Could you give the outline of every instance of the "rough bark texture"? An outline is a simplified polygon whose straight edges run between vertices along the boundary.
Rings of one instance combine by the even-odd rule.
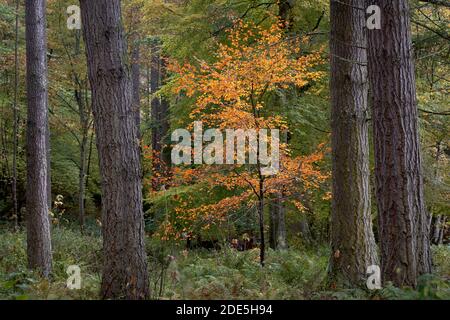
[[[103,298],[143,299],[149,296],[149,288],[146,255],[144,245],[144,224],[142,206],[141,174],[138,133],[133,110],[132,83],[127,64],[127,47],[121,21],[121,2],[117,0],[80,0],[81,11],[88,63],[88,69],[92,92],[92,104],[102,180],[102,214],[104,263],[102,276],[101,293]]]
[[[141,49],[139,36],[138,29],[140,22],[140,7],[138,5],[131,7],[131,25],[130,29],[131,34],[130,38],[131,52],[131,69],[133,88],[133,107],[135,115],[135,122],[138,129],[139,137],[141,137],[140,130],[141,118],[140,95],[140,79],[141,75],[140,56],[140,49]]]
[[[140,137],[141,110],[140,107],[140,45],[137,38],[135,39],[132,50],[131,57],[132,64],[131,69],[132,74],[133,92],[133,107],[135,115],[135,124],[138,129],[139,139]]]
[[[381,29],[368,31],[369,70],[373,103],[373,117],[377,195],[383,281],[392,281],[397,286],[406,285],[415,286],[418,275],[431,272],[431,261],[429,241],[429,218],[424,206],[423,183],[418,128],[415,80],[408,0],[374,0],[369,3],[381,7]]]
[[[46,21],[45,12],[46,0],[26,0],[25,5],[27,73],[27,100],[28,104],[27,135],[27,184],[26,189],[27,207],[27,252],[29,268],[36,269],[44,276],[49,276],[52,268],[52,253],[48,204],[48,176],[47,147],[48,120],[47,99],[48,92],[47,83],[47,66]]]
[[[367,266],[377,264],[376,246],[373,233],[370,207],[369,174],[369,153],[367,111],[368,91],[368,86],[366,41],[365,16],[364,12],[352,7],[360,5],[360,1],[354,0],[343,0],[339,1],[331,0],[331,37],[330,41],[331,63],[331,80],[330,84],[332,112],[332,138],[333,172],[332,187],[333,193],[331,223],[331,241],[332,251],[329,268],[331,281],[340,283],[344,285],[358,285],[365,282]]]

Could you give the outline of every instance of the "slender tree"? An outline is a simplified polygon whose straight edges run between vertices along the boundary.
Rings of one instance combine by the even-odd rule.
[[[141,6],[137,4],[132,6],[129,13],[131,17],[130,18],[130,37],[129,37],[131,56],[131,75],[133,86],[133,109],[135,113],[135,121],[138,128],[139,138],[140,136],[141,110],[140,103],[140,89],[141,67],[140,62],[141,58],[140,56],[141,48],[140,41],[139,26],[141,21],[140,12]]]
[[[47,158],[48,142],[47,138],[48,130],[48,117],[47,98],[48,94],[47,81],[47,68],[46,17],[45,13],[46,5],[46,0],[26,0],[25,4],[26,20],[27,92],[28,111],[27,128],[27,184],[26,188],[27,212],[27,251],[29,267],[38,270],[45,276],[49,276],[52,268],[52,256],[48,201],[48,163]]]
[[[104,262],[101,289],[102,298],[144,299],[149,296],[149,288],[146,257],[144,245],[144,224],[142,206],[142,181],[139,148],[139,136],[133,110],[133,87],[127,57],[127,46],[121,21],[121,0],[80,0],[81,12],[87,55],[89,77],[92,93],[92,105],[102,180],[102,221]]]
[[[344,0],[340,1],[330,0],[331,33],[330,37],[331,73],[330,90],[331,94],[332,160],[333,169],[332,188],[331,242],[332,250],[330,261],[330,272],[331,280],[346,285],[359,285],[366,277],[367,267],[377,263],[376,247],[372,227],[369,182],[369,149],[367,111],[368,103],[368,85],[366,40],[366,21],[364,11],[354,8],[360,6],[360,0]]]
[[[154,39],[151,45],[151,59],[150,82],[150,89],[153,96],[151,102],[152,146],[152,150],[156,158],[153,167],[153,172],[156,173],[152,183],[152,188],[158,191],[161,187],[157,177],[167,175],[166,169],[170,166],[170,160],[164,140],[168,134],[169,126],[168,117],[169,119],[169,104],[167,99],[160,95],[156,94],[161,88],[164,82],[166,75],[166,63],[161,53],[161,41],[158,39]]]
[[[378,6],[381,10],[381,28],[368,31],[369,71],[373,104],[373,120],[375,155],[375,170],[377,190],[378,215],[381,246],[381,257],[383,281],[390,281],[399,286],[405,285],[416,286],[418,275],[431,272],[431,261],[429,239],[429,218],[424,206],[423,184],[420,149],[415,79],[409,13],[409,5],[407,0],[374,0],[369,3]]]
[[[14,221],[16,230],[18,227],[18,212],[17,189],[17,164],[18,142],[18,131],[19,111],[18,102],[19,80],[19,64],[18,57],[19,35],[19,17],[20,1],[16,0],[15,25],[15,33],[14,62],[15,66],[14,79],[14,90],[13,113],[13,160],[12,169],[13,173],[12,186],[13,213]]]
[[[272,249],[280,249],[282,250],[287,248],[287,236],[285,219],[286,213],[285,198],[283,190],[279,191],[269,200],[269,244]],[[280,0],[278,3],[278,18],[286,34],[292,31],[293,21],[292,9],[295,2],[294,0]],[[287,144],[287,132],[282,133],[283,142]]]

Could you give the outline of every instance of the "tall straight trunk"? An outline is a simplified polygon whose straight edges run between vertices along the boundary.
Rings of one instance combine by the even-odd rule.
[[[26,187],[27,229],[27,252],[29,268],[36,269],[44,276],[49,276],[52,268],[52,252],[50,230],[48,200],[48,164],[47,159],[48,142],[47,138],[48,122],[47,98],[48,94],[47,81],[47,68],[46,19],[45,13],[46,5],[46,0],[26,0],[25,4],[26,20],[27,99],[28,104],[27,125],[27,183]]]
[[[259,227],[260,237],[260,263],[263,268],[265,265],[265,244],[264,221],[264,196],[265,198],[264,189],[264,179],[262,175],[261,174],[261,168],[258,168],[259,172],[259,190],[257,207]],[[259,152],[259,146],[258,148],[258,154]]]
[[[165,62],[161,54],[161,45],[159,40],[156,40],[156,42],[152,44],[151,49],[150,89],[153,96],[151,103],[152,142],[152,150],[157,159],[153,166],[153,171],[159,174],[156,176],[164,176],[167,174],[166,170],[170,165],[170,155],[168,154],[168,150],[165,146],[164,140],[168,132],[169,128],[168,118],[169,116],[169,103],[164,97],[156,95],[155,94],[161,87],[166,76],[166,67]],[[152,186],[154,190],[159,190],[160,186],[158,179],[153,179]]]
[[[80,145],[80,158],[79,181],[79,221],[81,232],[84,232],[85,220],[85,209],[86,187],[87,165],[87,148],[88,140],[87,133],[83,133],[82,139]]]
[[[78,107],[79,116],[81,128],[81,139],[79,147],[80,151],[79,186],[79,220],[81,232],[85,231],[84,230],[85,220],[85,210],[86,188],[87,165],[88,145],[89,128],[90,116],[90,112],[87,106],[84,98],[82,92],[81,84],[78,89],[75,90],[75,95]],[[81,83],[76,74],[74,84]]]
[[[92,105],[102,181],[102,224],[104,263],[102,275],[101,294],[103,298],[143,299],[149,297],[149,284],[146,254],[144,244],[144,223],[142,205],[142,183],[138,134],[133,109],[132,82],[127,63],[127,46],[121,21],[121,0],[80,0],[88,64],[88,70],[92,93]]]
[[[287,248],[286,231],[285,217],[286,211],[283,192],[275,194],[269,206],[269,244],[272,249],[279,249],[283,250]],[[292,31],[293,21],[292,11],[295,0],[280,0],[278,3],[278,18],[286,32]],[[283,135],[284,144],[288,145],[288,132],[284,130]]]
[[[13,174],[12,185],[13,215],[14,219],[14,223],[16,230],[18,227],[18,212],[17,189],[17,164],[18,142],[18,123],[19,113],[18,100],[19,78],[18,48],[19,40],[19,17],[20,1],[16,0],[16,6],[15,29],[15,48],[14,59],[15,63],[14,86],[14,91],[13,114],[13,157],[12,170]]]
[[[48,210],[51,211],[52,209],[52,203],[51,172],[51,138],[50,127],[48,119],[47,118],[45,137],[46,151],[47,173],[47,200]],[[46,107],[48,110],[48,97],[46,103]]]
[[[152,137],[151,141],[152,143],[152,150],[157,152],[161,152],[161,139],[162,141],[159,119],[160,121],[161,99],[155,94],[160,88],[160,81],[161,77],[160,68],[160,50],[159,41],[151,43],[151,55],[150,78],[150,91],[152,95],[151,104]]]
[[[408,0],[374,0],[369,3],[381,7],[381,29],[368,31],[369,70],[373,103],[373,118],[378,212],[381,247],[381,257],[383,281],[391,281],[398,286],[406,285],[415,286],[418,275],[431,272],[431,262],[429,232],[430,228],[428,214],[425,210],[418,124],[415,80]]]
[[[377,263],[376,246],[372,228],[369,180],[369,153],[367,111],[368,103],[368,86],[365,17],[364,11],[354,8],[361,5],[359,0],[344,0],[338,1],[330,0],[331,36],[330,40],[331,74],[330,89],[331,93],[332,161],[333,178],[332,183],[331,243],[332,253],[330,258],[329,273],[331,281],[345,286],[360,285],[365,281],[367,267]]]
[[[135,124],[138,129],[139,137],[140,137],[141,110],[140,105],[140,45],[137,38],[133,45],[132,54],[131,58],[132,64],[131,68],[133,88],[133,105],[135,116]]]
[[[133,110],[135,113],[135,121],[138,128],[139,138],[141,138],[140,126],[141,122],[140,92],[140,79],[141,75],[140,54],[141,47],[140,42],[139,28],[140,24],[141,16],[141,4],[136,4],[131,6],[125,14],[127,16],[130,23],[128,27],[128,35],[129,33],[128,42],[130,47],[131,75],[132,82],[133,88]]]

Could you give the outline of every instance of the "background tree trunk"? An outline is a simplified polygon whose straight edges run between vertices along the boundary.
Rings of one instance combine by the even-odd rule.
[[[27,84],[28,117],[27,134],[27,184],[26,188],[27,206],[27,252],[29,267],[37,270],[44,276],[49,276],[52,268],[52,254],[50,230],[48,198],[48,119],[47,98],[48,94],[47,81],[47,68],[46,19],[45,13],[46,5],[46,0],[26,0],[25,4],[26,20]]]
[[[286,230],[286,224],[285,222],[286,208],[284,204],[283,194],[279,193],[271,200],[269,208],[270,210],[269,216],[270,220],[269,229],[269,243],[271,248],[277,250],[277,249],[282,250],[287,249]]]
[[[376,247],[372,227],[369,182],[369,151],[367,114],[368,86],[366,40],[366,23],[364,11],[352,7],[360,6],[360,1],[354,0],[345,0],[339,1],[331,0],[331,36],[330,40],[331,68],[331,80],[330,85],[332,109],[331,113],[333,169],[332,188],[333,193],[331,223],[331,241],[332,251],[329,270],[331,280],[344,285],[359,285],[365,281],[367,267],[377,263]]]
[[[431,260],[429,240],[429,218],[424,206],[423,184],[418,127],[416,92],[408,0],[374,0],[369,3],[381,7],[381,30],[368,30],[369,70],[373,103],[373,115],[375,158],[375,170],[377,189],[377,195],[383,281],[391,281],[398,286],[407,285],[416,286],[417,276],[431,271]]]
[[[18,142],[19,109],[18,102],[19,78],[19,65],[18,56],[19,34],[19,17],[20,1],[16,0],[15,32],[14,61],[15,65],[14,82],[14,90],[13,113],[13,158],[12,169],[13,173],[12,186],[12,193],[13,209],[14,225],[17,230],[18,227],[18,212],[17,189],[17,164]]]
[[[133,109],[133,87],[127,64],[127,47],[121,22],[121,2],[117,0],[80,0],[81,10],[88,62],[88,69],[93,98],[92,103],[102,181],[102,223],[104,262],[101,289],[102,298],[143,299],[149,297],[149,285],[146,255],[144,245],[144,224],[142,208],[142,183],[139,148],[139,139]]]
[[[138,128],[139,138],[141,137],[140,129],[141,119],[140,94],[140,79],[141,75],[140,54],[140,49],[141,49],[139,32],[140,16],[140,6],[136,5],[131,8],[131,26],[130,30],[131,34],[130,38],[131,46],[131,75],[133,86],[133,107],[135,114],[135,120],[137,128]]]
[[[166,170],[170,165],[170,155],[165,145],[164,139],[166,138],[169,128],[168,118],[169,116],[169,102],[163,97],[156,95],[156,92],[161,89],[166,74],[166,70],[165,62],[161,54],[161,45],[158,39],[151,45],[151,58],[150,87],[152,95],[151,106],[152,142],[152,151],[157,158],[153,165],[153,171],[159,174],[156,176],[164,176],[167,174]],[[160,183],[157,178],[153,178],[152,188],[158,191],[161,187]]]

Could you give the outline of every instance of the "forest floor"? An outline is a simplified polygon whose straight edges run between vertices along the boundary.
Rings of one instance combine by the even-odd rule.
[[[181,245],[164,243],[147,238],[147,247],[153,299],[341,299],[450,299],[450,246],[433,247],[435,270],[433,275],[427,275],[421,278],[417,289],[399,289],[389,285],[380,290],[326,288],[326,273],[329,251],[326,246],[319,246],[321,249],[293,248],[283,252],[268,250],[266,266],[261,268],[258,261],[259,255],[258,249],[242,252],[229,248],[215,251],[199,250],[186,251]],[[53,273],[50,281],[41,278],[26,268],[26,236],[24,231],[14,232],[5,228],[0,228],[0,299],[97,299],[100,285],[102,257],[101,252],[101,240],[99,231],[86,235],[67,227],[56,226],[53,230]],[[69,265],[78,265],[81,269],[82,288],[78,290],[66,288],[68,276],[66,272]]]

